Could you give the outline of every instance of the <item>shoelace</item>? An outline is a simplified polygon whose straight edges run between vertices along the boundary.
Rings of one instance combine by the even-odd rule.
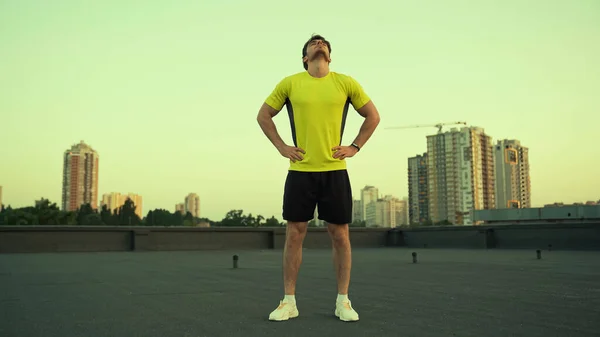
[[[280,300],[280,304],[277,309],[278,310],[284,308],[285,306],[289,304],[289,303],[281,301]]]
[[[343,301],[341,302],[340,302],[346,309],[353,310],[349,301]]]

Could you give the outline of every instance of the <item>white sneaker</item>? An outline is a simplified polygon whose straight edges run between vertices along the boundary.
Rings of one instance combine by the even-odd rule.
[[[359,320],[359,316],[357,312],[352,308],[351,301],[349,300],[344,300],[342,301],[336,301],[336,303],[335,316],[339,318],[340,320],[348,322],[351,321],[357,321]]]
[[[295,303],[284,301],[280,301],[279,305],[274,311],[269,314],[269,320],[274,321],[282,321],[297,317],[299,316],[299,312]]]

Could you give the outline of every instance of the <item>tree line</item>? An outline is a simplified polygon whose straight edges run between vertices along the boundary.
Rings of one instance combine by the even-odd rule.
[[[128,198],[123,205],[111,211],[105,204],[101,209],[93,209],[90,204],[83,204],[77,211],[62,211],[56,204],[43,197],[32,206],[18,208],[14,209],[10,206],[3,207],[0,211],[0,225],[69,225],[92,226],[212,226],[249,227],[279,227],[285,225],[274,217],[266,218],[262,215],[244,214],[243,210],[230,210],[221,221],[215,221],[207,218],[195,217],[190,213],[173,212],[163,209],[150,210],[142,220],[136,213],[136,206],[132,200]]]
[[[236,227],[282,227],[286,225],[273,216],[266,218],[260,214],[254,215],[252,213],[246,214],[240,209],[234,209],[227,212],[223,219],[216,221],[207,218],[195,217],[189,212],[184,214],[180,212],[171,212],[165,209],[151,209],[143,219],[136,214],[136,206],[132,200],[128,198],[123,205],[113,210],[104,205],[99,209],[92,208],[90,204],[83,204],[77,211],[66,211],[60,210],[57,204],[43,198],[31,206],[13,209],[9,206],[0,209],[0,225],[69,225],[92,226],[204,226],[217,227],[221,226]],[[403,225],[402,227],[452,225],[446,221],[435,223],[430,221],[420,224]],[[365,221],[357,220],[350,224],[351,227],[366,227]],[[316,220],[309,221],[309,227],[316,227]]]

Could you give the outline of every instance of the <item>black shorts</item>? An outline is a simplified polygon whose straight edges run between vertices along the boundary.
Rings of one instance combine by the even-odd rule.
[[[283,202],[283,218],[288,221],[295,222],[306,222],[314,219],[315,207],[318,207],[318,218],[328,223],[335,224],[349,224],[352,220],[352,216],[353,200],[351,187],[347,170],[340,170],[320,172],[311,172],[289,171],[285,182]]]

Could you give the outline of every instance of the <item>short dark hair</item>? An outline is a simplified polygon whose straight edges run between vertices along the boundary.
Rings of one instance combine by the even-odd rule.
[[[330,42],[326,40],[323,36],[317,34],[313,34],[309,40],[304,44],[302,51],[302,58],[304,58],[307,54],[307,50],[309,43],[315,40],[320,40],[324,42],[327,45],[328,49],[330,55],[331,53],[331,47]],[[303,65],[305,70],[308,70],[308,65],[303,59]]]

